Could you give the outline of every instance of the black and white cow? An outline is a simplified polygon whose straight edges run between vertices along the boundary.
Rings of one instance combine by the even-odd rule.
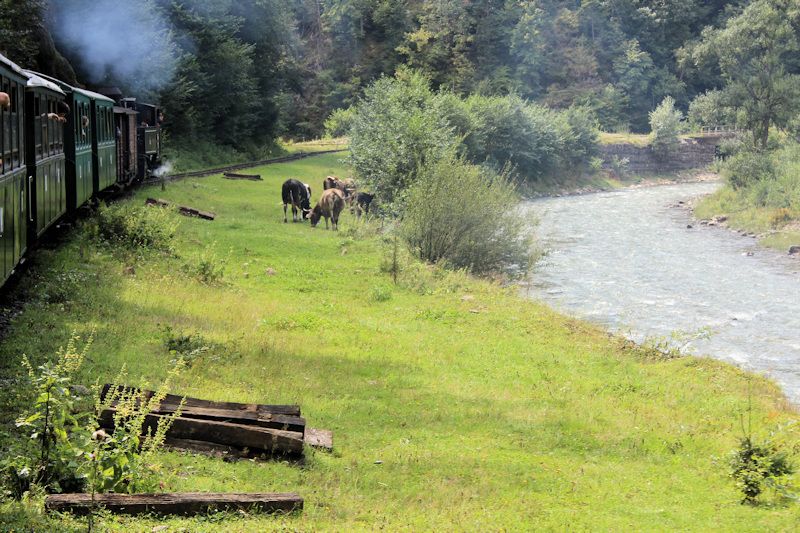
[[[287,223],[287,206],[292,205],[293,222],[297,222],[297,211],[300,210],[303,220],[307,219],[311,209],[310,205],[311,193],[311,188],[306,184],[294,179],[287,179],[282,186],[282,197],[284,213],[284,222]]]

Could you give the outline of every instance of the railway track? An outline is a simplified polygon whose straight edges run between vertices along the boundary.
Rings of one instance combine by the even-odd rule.
[[[222,173],[235,171],[253,167],[292,161],[314,156],[326,154],[342,152],[348,149],[340,149],[311,152],[300,152],[286,156],[263,160],[243,163],[208,169],[172,174],[162,177],[152,177],[144,181],[145,184],[161,183],[163,181],[172,181],[194,177],[203,177]]]

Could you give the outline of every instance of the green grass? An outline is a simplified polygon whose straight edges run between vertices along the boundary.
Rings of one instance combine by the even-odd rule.
[[[640,147],[645,147],[649,145],[651,139],[649,134],[619,133],[601,132],[599,138],[599,142],[604,145],[613,144],[629,144]]]
[[[716,192],[702,199],[695,208],[694,215],[700,219],[709,219],[718,215],[728,216],[727,225],[733,228],[763,235],[759,242],[765,246],[786,252],[790,246],[800,244],[800,226],[797,221],[800,220],[800,214],[788,209],[762,206],[757,205],[746,195],[734,190],[729,186],[725,186]]]
[[[335,138],[333,139],[324,139],[301,142],[285,141],[281,143],[281,147],[289,153],[304,152],[316,152],[332,150],[339,150],[347,148],[348,144],[348,138]]]
[[[640,147],[650,146],[651,138],[650,134],[622,133],[600,132],[599,139],[599,143],[602,145],[619,144],[628,144]],[[680,139],[689,139],[691,138],[696,134],[690,133],[680,135]]]
[[[277,461],[228,463],[191,454],[163,453],[161,474],[165,491],[296,491],[307,499],[304,512],[289,516],[228,515],[171,519],[106,517],[101,520],[105,531],[146,531],[165,523],[171,531],[360,530],[791,530],[800,518],[797,507],[771,497],[760,507],[741,506],[722,459],[737,443],[740,417],[752,389],[755,425],[760,435],[795,416],[774,384],[713,360],[688,357],[670,360],[650,356],[597,328],[563,316],[518,296],[517,290],[409,263],[397,287],[380,268],[385,251],[374,226],[362,227],[345,214],[339,233],[282,221],[279,186],[287,177],[299,177],[318,187],[326,174],[346,174],[337,153],[258,169],[264,182],[228,181],[218,176],[169,184],[158,196],[218,213],[215,222],[182,218],[176,245],[178,257],[147,255],[139,258],[93,245],[79,229],[57,250],[40,249],[21,287],[30,302],[12,323],[0,346],[0,378],[14,378],[23,352],[38,361],[50,356],[74,329],[83,334],[95,329],[95,343],[83,371],[86,384],[111,379],[126,364],[132,384],[150,386],[166,376],[169,357],[163,346],[163,329],[199,334],[219,348],[203,354],[181,377],[175,392],[219,400],[300,404],[310,426],[334,430],[334,454],[311,451],[305,467]],[[0,510],[8,528],[85,530],[84,520],[42,516],[39,498],[24,504],[5,503]],[[202,284],[183,267],[211,254],[226,268],[221,284]],[[0,388],[3,423],[7,426],[24,403],[15,386]],[[128,201],[141,202],[153,192],[144,188]]]

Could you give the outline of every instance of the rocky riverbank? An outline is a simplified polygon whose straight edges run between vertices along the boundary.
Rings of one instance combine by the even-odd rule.
[[[719,175],[706,169],[700,170],[691,170],[665,174],[650,174],[621,177],[609,172],[604,172],[599,176],[584,177],[577,180],[573,183],[562,184],[552,188],[546,185],[541,189],[523,190],[523,196],[527,199],[573,196],[618,190],[629,190],[649,187],[687,183],[712,182],[722,180]]]

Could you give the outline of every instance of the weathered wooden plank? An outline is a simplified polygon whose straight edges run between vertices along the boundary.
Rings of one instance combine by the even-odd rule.
[[[307,428],[304,437],[304,442],[310,446],[323,449],[327,451],[333,451],[333,435],[332,431],[328,430],[312,428]]]
[[[263,181],[260,175],[254,174],[245,174],[230,172],[224,172],[223,177],[227,179],[238,180],[246,180],[259,181]]]
[[[214,420],[262,427],[304,433],[306,426],[306,422],[304,418],[296,416],[270,413],[263,413],[235,410],[218,409],[189,406],[183,406],[181,410],[181,417],[185,417],[206,420]],[[173,413],[178,409],[178,405],[162,402],[153,412],[157,414],[167,415]]]
[[[174,493],[152,494],[108,494],[95,494],[94,505],[118,514],[131,514],[153,513],[163,515],[182,515],[186,516],[209,513],[213,511],[232,510],[258,511],[267,513],[299,511],[303,508],[303,498],[294,493]],[[92,495],[87,493],[49,494],[44,502],[47,511],[68,512],[79,515],[86,515],[92,508]]]
[[[188,439],[179,439],[166,436],[164,443],[166,448],[189,451],[219,458],[224,458],[228,457],[235,458],[252,458],[258,455],[249,450],[245,450],[240,448],[207,442]]]
[[[260,450],[268,453],[298,455],[303,452],[303,434],[299,432],[293,432],[255,426],[208,420],[178,417],[173,422],[166,435],[173,438],[203,441],[230,446]],[[148,414],[143,424],[142,433],[155,433],[158,423],[166,417],[156,414]],[[101,413],[98,421],[102,427],[113,429],[115,409],[104,409]]]
[[[254,413],[264,416],[267,414],[280,414],[294,416],[301,416],[301,411],[298,405],[247,404],[241,403],[213,401],[186,396],[184,404],[185,407],[195,407]],[[184,397],[179,395],[167,394],[162,403],[175,405],[179,404]],[[149,400],[155,392],[121,385],[120,388],[144,393]],[[105,384],[101,392],[101,398],[105,399],[111,388],[111,384]]]
[[[186,216],[190,216],[197,217],[208,220],[213,220],[217,217],[215,213],[200,210],[192,207],[179,205],[176,207],[180,213]],[[153,205],[161,207],[169,207],[173,204],[165,200],[151,198],[147,198],[145,202],[148,205]]]

